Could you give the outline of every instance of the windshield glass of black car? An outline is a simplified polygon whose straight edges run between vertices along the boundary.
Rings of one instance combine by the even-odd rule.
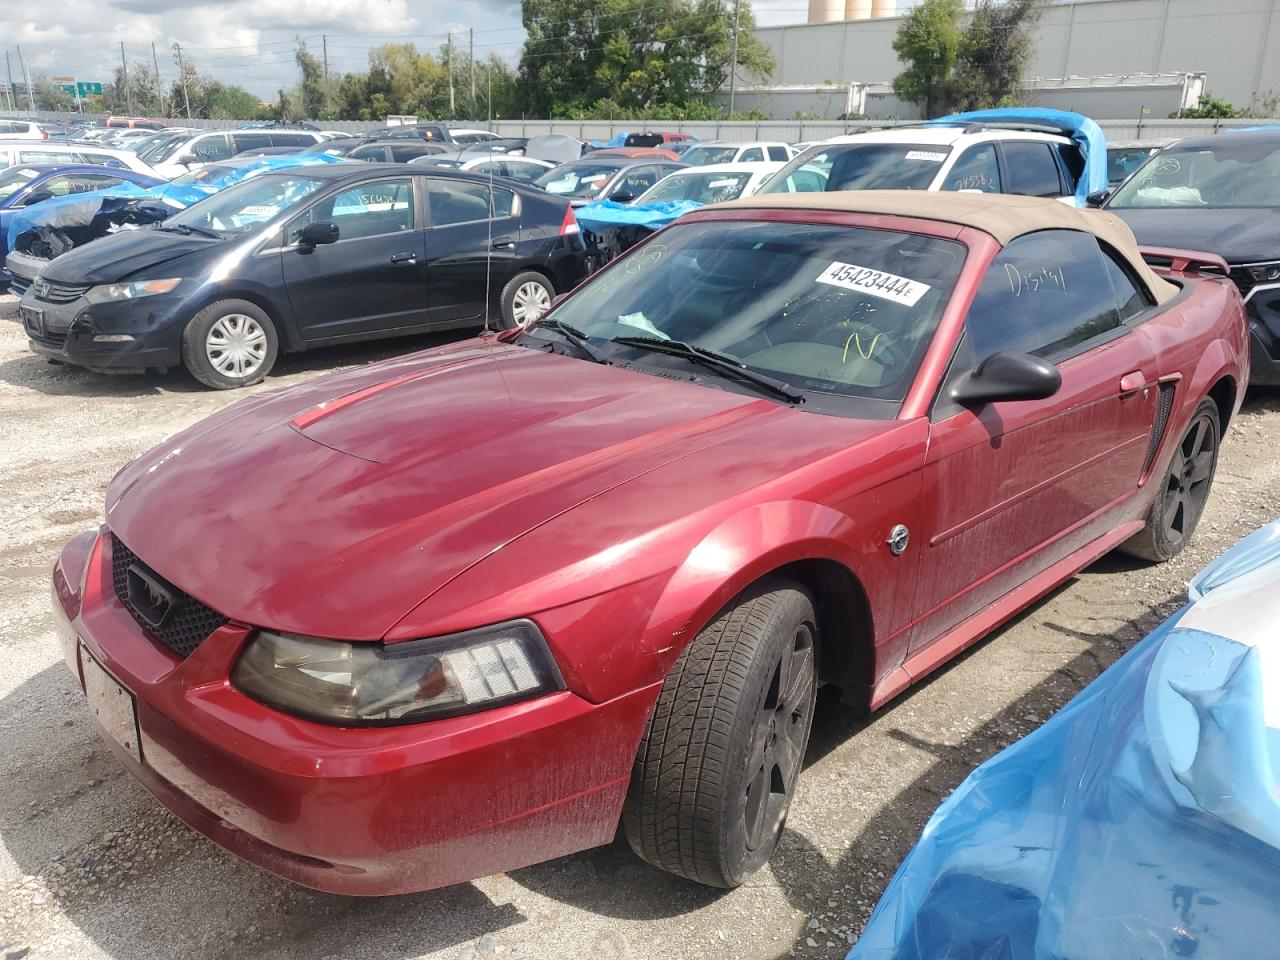
[[[239,236],[258,232],[278,215],[296,207],[308,196],[323,186],[324,181],[292,174],[265,174],[241,182],[212,195],[173,215],[164,223],[171,226],[188,227],[229,236]]]
[[[677,224],[595,275],[553,314],[601,343],[621,337],[645,336],[684,341],[727,355],[752,370],[785,381],[802,390],[897,401],[904,398],[962,267],[966,250],[959,242],[887,230],[789,223],[732,221]]]

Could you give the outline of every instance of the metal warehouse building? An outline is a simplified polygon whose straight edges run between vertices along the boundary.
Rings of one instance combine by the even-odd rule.
[[[1045,93],[1056,88],[1093,90],[1074,105],[1100,116],[1131,116],[1138,101],[1152,105],[1151,116],[1165,115],[1175,86],[1186,96],[1186,76],[1203,74],[1207,91],[1242,108],[1280,92],[1280,0],[1079,0],[1051,5],[1045,12],[1036,30],[1036,50],[1027,74],[1036,81],[1027,92],[1027,100],[1050,106],[1072,106],[1071,95]],[[875,94],[902,69],[891,46],[903,17],[870,15],[888,8],[855,0],[810,0],[810,20],[826,21],[758,29],[755,34],[775,52],[778,70],[762,85],[738,83],[737,110],[767,103],[773,116],[787,116],[812,101],[812,112],[825,116],[853,85],[872,89],[867,114],[904,116],[903,107],[885,99],[877,106]],[[1119,96],[1098,110],[1098,91],[1107,87],[1106,78],[1115,77],[1115,86],[1161,88],[1164,96]],[[787,95],[813,90],[811,100]]]

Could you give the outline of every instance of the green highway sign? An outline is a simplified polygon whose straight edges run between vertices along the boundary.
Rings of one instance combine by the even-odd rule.
[[[91,82],[81,81],[77,83],[78,95],[82,98],[101,98],[103,91],[101,82]]]

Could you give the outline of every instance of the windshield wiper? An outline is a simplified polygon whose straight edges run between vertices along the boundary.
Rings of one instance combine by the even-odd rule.
[[[639,336],[612,337],[613,343],[647,349],[683,357],[692,361],[735,376],[792,403],[801,403],[805,398],[802,392],[786,382],[752,370],[733,357],[681,340]]]
[[[223,239],[221,234],[210,229],[186,224],[168,223],[162,223],[160,229],[167,231],[181,233],[189,235],[194,233],[215,239]]]
[[[560,333],[564,339],[575,346],[584,355],[596,363],[609,364],[608,360],[600,350],[589,342],[589,336],[577,328],[563,321],[554,319],[537,320],[535,325],[540,328]]]

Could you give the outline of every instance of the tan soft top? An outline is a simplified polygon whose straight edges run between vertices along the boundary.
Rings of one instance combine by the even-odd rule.
[[[1101,210],[1076,208],[1057,200],[1004,194],[966,193],[947,191],[859,190],[843,191],[761,194],[716,205],[716,209],[730,208],[781,209],[805,209],[902,216],[953,223],[986,232],[1003,245],[1024,234],[1047,229],[1070,229],[1093,233],[1127,260],[1135,274],[1142,278],[1159,304],[1173,298],[1180,288],[1156,275],[1141,257],[1133,233],[1120,218]]]

